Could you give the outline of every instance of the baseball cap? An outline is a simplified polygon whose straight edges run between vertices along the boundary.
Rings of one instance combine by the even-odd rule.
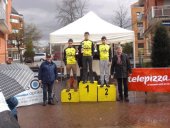
[[[46,57],[47,58],[51,58],[51,54],[47,54]]]

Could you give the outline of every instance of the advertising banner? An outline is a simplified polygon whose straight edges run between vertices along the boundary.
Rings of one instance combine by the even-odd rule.
[[[34,104],[38,103],[42,103],[43,99],[43,92],[41,87],[38,81],[39,80],[35,78],[30,84],[30,85],[27,90],[23,92],[18,94],[19,95],[14,96],[18,99],[19,103],[18,106],[25,106]]]
[[[170,92],[170,68],[136,68],[132,70],[132,75],[129,76],[128,81],[129,90],[132,91],[137,91],[154,92]]]

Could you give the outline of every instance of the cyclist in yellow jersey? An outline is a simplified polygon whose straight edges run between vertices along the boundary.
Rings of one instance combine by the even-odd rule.
[[[99,45],[98,52],[99,57],[100,61],[99,63],[100,67],[100,78],[101,86],[99,87],[103,87],[105,82],[106,82],[106,86],[109,87],[110,87],[109,84],[109,79],[111,60],[111,49],[109,45],[107,44],[106,43],[106,38],[104,35],[101,39],[101,44]]]
[[[88,67],[89,69],[89,77],[90,83],[92,83],[94,82],[93,79],[92,63],[94,50],[94,46],[92,41],[90,40],[89,39],[89,32],[85,32],[84,35],[84,39],[81,44],[80,49],[80,53],[82,57],[83,74],[83,79],[82,77],[83,83],[86,83],[87,81]]]
[[[77,74],[77,70],[76,63],[77,63],[76,58],[76,49],[72,46],[73,42],[72,38],[71,40],[70,38],[68,41],[68,46],[64,51],[64,61],[66,66],[67,76],[67,92],[70,91],[70,75],[72,69],[72,71],[74,80],[73,87],[74,85],[74,90],[77,91],[77,76],[76,72]]]

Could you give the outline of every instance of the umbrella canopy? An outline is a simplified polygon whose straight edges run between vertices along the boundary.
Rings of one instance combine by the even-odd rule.
[[[21,64],[13,64],[9,65],[3,64],[5,65],[0,65],[0,88],[4,95],[6,99],[10,98],[10,97],[15,95],[26,90],[28,87],[31,81],[34,77],[34,73],[30,70],[28,66]]]

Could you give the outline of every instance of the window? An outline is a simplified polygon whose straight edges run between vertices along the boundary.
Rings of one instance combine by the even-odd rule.
[[[139,43],[138,46],[138,48],[144,48],[144,43]]]
[[[137,27],[143,27],[143,22],[139,22],[138,24],[137,22]]]
[[[6,5],[8,2],[7,0],[3,0]]]
[[[35,56],[45,56],[45,53],[36,53]]]
[[[19,30],[15,29],[12,29],[12,33],[19,33]]]
[[[19,20],[17,19],[11,19],[9,20],[13,23],[19,23]]]
[[[151,42],[148,38],[147,45],[147,47],[148,51],[147,49],[148,53],[151,53],[151,47],[152,49]]]
[[[139,40],[143,40],[143,38],[141,33],[137,33],[137,39]]]
[[[13,43],[11,44],[17,45],[17,41],[15,40],[10,41]]]
[[[141,13],[140,12],[136,12],[138,22],[141,18]]]
[[[136,12],[136,15],[139,16],[140,14],[140,12]]]

